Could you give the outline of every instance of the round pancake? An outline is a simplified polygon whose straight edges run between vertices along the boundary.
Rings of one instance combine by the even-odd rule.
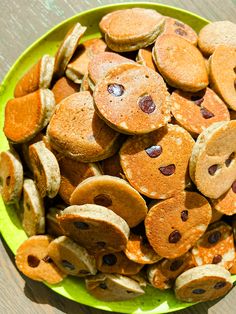
[[[164,127],[157,131],[146,135],[130,137],[123,145],[120,151],[121,164],[126,177],[129,182],[136,190],[152,199],[165,199],[177,194],[184,189],[188,182],[188,164],[194,143],[193,139],[187,131],[177,125],[168,124],[168,126]]]
[[[207,200],[199,194],[195,192],[182,192],[175,196],[166,200],[162,201],[151,207],[146,217],[145,222],[146,234],[149,241],[154,250],[162,257],[169,258],[176,258],[186,253],[196,242],[203,234],[207,228],[210,222],[212,213],[211,212],[211,208]]]
[[[221,215],[225,214],[226,215],[232,215],[236,214],[236,180],[235,180],[228,191],[221,196],[220,198],[211,200],[213,208],[214,209],[220,213]]]
[[[104,206],[110,209],[125,220],[130,227],[133,227],[137,225],[142,221],[143,221],[147,213],[147,207],[145,201],[137,191],[124,180],[119,178],[106,175],[95,176],[88,178],[79,184],[71,195],[70,202],[71,206],[72,205],[95,204],[99,205]]]
[[[114,67],[107,72],[104,78],[96,85],[93,96],[94,96],[95,106],[96,110],[101,118],[105,120],[110,126],[121,133],[134,134],[141,134],[151,132],[166,124],[170,120],[169,105],[170,107],[169,96],[165,83],[160,75],[147,67],[135,64],[121,64],[121,65]]]
[[[71,95],[77,92],[79,92],[80,88],[81,87],[77,84],[76,84],[64,76],[57,80],[52,89],[52,91],[54,95],[56,104],[59,104],[62,100]]]
[[[98,117],[94,110],[93,98],[88,91],[76,93],[63,100],[57,108],[49,124],[47,131],[52,148],[70,158],[83,162],[92,162],[104,159],[109,157],[115,153],[119,146],[118,138],[119,134],[107,126],[104,121]]]
[[[183,273],[176,279],[175,286],[175,294],[177,298],[182,301],[189,302],[194,302],[214,300],[226,294],[232,287],[232,282],[230,277],[230,273],[222,267],[217,265],[203,265],[188,270]]]
[[[185,91],[196,92],[205,88],[208,84],[208,76],[206,67],[204,59],[199,50],[193,45],[184,39],[178,36],[172,35],[163,35],[158,37],[156,41],[153,49],[154,59],[156,63],[158,70],[164,78],[168,84],[172,86],[180,89]]]
[[[188,131],[196,138],[205,128],[209,127],[212,123],[222,121],[229,121],[230,119],[229,112],[226,105],[224,103],[214,92],[214,91],[207,87],[206,89],[201,91],[197,93],[193,93],[185,92],[178,90],[174,91],[171,96],[171,111],[177,123],[183,127]]]

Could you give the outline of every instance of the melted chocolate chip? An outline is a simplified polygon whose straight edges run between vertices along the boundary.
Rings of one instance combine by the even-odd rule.
[[[8,176],[6,179],[6,185],[9,186],[10,184],[11,176]]]
[[[202,289],[198,288],[200,289],[196,289],[192,290],[192,293],[195,294],[202,294],[206,292],[206,290]]]
[[[231,187],[233,192],[236,193],[236,181],[234,181]]]
[[[188,220],[188,210],[183,210],[181,213],[181,218],[183,222],[184,220],[184,222]]]
[[[107,88],[107,91],[114,96],[117,97],[121,96],[124,92],[125,89],[123,85],[118,84],[114,83],[115,84],[109,84]]]
[[[218,242],[220,240],[221,236],[221,232],[220,231],[216,231],[214,232],[208,237],[208,241],[210,244],[214,244]]]
[[[79,274],[84,274],[85,275],[91,273],[88,271],[83,269],[79,271]]]
[[[181,235],[179,231],[178,230],[174,230],[169,236],[169,243],[176,243],[181,239]]]
[[[204,119],[209,119],[215,116],[214,115],[214,114],[204,107],[203,106],[200,110],[201,114]]]
[[[104,248],[106,245],[106,243],[102,241],[98,241],[97,243],[96,241],[96,245],[100,248]]]
[[[175,271],[179,269],[183,264],[184,263],[182,259],[178,259],[180,260],[175,260],[175,261],[171,263],[170,267],[170,271]]]
[[[176,28],[178,29],[175,29],[175,33],[178,35],[183,36],[187,36],[187,32],[184,30],[180,28]]]
[[[85,230],[89,229],[89,225],[87,223],[78,221],[73,223],[76,228],[78,229]]]
[[[178,21],[175,21],[174,25],[179,26],[177,27],[185,28],[185,25],[182,23]]]
[[[233,153],[235,152],[231,153],[229,157],[226,159],[225,163],[226,167],[229,167],[232,161],[235,157],[235,153]]]
[[[174,174],[176,168],[174,164],[169,164],[171,165],[160,167],[159,169],[162,174],[166,176],[170,176],[170,175]]]
[[[62,260],[61,262],[64,268],[68,268],[70,270],[75,270],[75,266],[68,261],[66,260]]]
[[[213,165],[208,168],[208,172],[212,177],[214,175],[217,170],[218,166],[217,164]]]
[[[151,96],[147,95],[142,97],[141,97],[138,102],[138,104],[141,110],[145,113],[150,114],[155,111],[156,107],[155,103],[153,101]]]
[[[108,255],[104,255],[103,258],[103,264],[110,266],[111,266],[115,265],[117,261],[117,257],[113,254],[106,254]]]
[[[109,195],[105,194],[100,194],[96,196],[95,196],[93,200],[95,204],[103,206],[108,207],[112,205],[112,201]]]
[[[193,95],[192,94],[191,99],[197,106],[200,106],[203,101],[204,101],[204,97],[201,96],[203,95]]]
[[[146,152],[149,157],[154,158],[155,158],[161,155],[162,151],[162,147],[159,145],[153,145],[155,146],[151,146],[145,149]]]
[[[30,255],[29,255],[27,259],[27,262],[30,267],[34,268],[38,267],[38,266],[40,262],[40,261],[36,256]]]
[[[212,264],[217,264],[221,262],[222,260],[222,256],[221,255],[218,255],[214,256],[214,257],[212,261]]]
[[[51,256],[47,255],[42,259],[45,263],[51,263],[54,261],[49,257]]]
[[[216,289],[220,289],[226,286],[226,282],[222,281],[221,282],[217,282],[214,287]]]
[[[107,286],[105,282],[103,282],[99,284],[99,286],[100,288],[105,290],[106,288],[107,290]]]

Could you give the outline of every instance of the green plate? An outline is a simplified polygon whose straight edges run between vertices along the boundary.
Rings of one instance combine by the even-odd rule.
[[[66,20],[53,28],[31,45],[17,60],[5,77],[0,88],[0,150],[6,150],[9,146],[2,130],[4,118],[4,108],[7,101],[13,97],[13,91],[16,84],[20,77],[44,54],[54,55],[58,47],[64,36],[70,27],[78,21],[83,25],[87,26],[87,31],[83,41],[93,37],[99,37],[100,33],[98,28],[98,24],[103,15],[114,10],[135,7],[140,7],[154,9],[162,14],[177,18],[188,24],[198,32],[208,21],[201,17],[187,11],[164,5],[152,3],[127,3],[125,4],[115,4],[96,8],[79,14]],[[55,285],[48,285],[51,289],[67,298],[86,305],[103,310],[127,313],[144,314],[165,313],[182,309],[190,306],[193,304],[177,301],[172,291],[166,291],[162,292],[151,287],[147,287],[145,295],[130,301],[118,302],[106,302],[98,301],[87,293],[84,285],[84,281],[77,278],[68,277],[61,284]],[[18,247],[27,237],[22,228],[13,206],[5,206],[0,197],[0,228],[2,235],[10,249],[15,254]]]

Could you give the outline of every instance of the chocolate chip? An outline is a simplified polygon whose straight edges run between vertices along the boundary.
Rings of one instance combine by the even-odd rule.
[[[220,289],[226,286],[226,282],[224,281],[220,281],[222,282],[217,282],[214,287],[216,289]]]
[[[79,274],[84,274],[85,275],[91,273],[88,271],[83,269],[79,271]]]
[[[39,267],[38,266],[40,262],[40,260],[35,256],[31,255],[30,254],[27,258],[28,265],[33,268]]]
[[[161,155],[162,151],[162,147],[159,145],[153,145],[155,146],[151,146],[145,149],[146,152],[149,157],[154,158],[155,158]]]
[[[229,157],[226,159],[225,163],[226,167],[229,167],[232,161],[235,157],[235,153],[233,153],[235,152],[231,153]]]
[[[177,27],[185,28],[185,25],[182,23],[178,21],[175,21],[174,25],[179,26]]]
[[[106,243],[102,241],[98,241],[97,243],[96,241],[96,245],[100,248],[104,248],[106,245]]]
[[[231,187],[233,192],[236,193],[236,181],[234,181]]]
[[[176,28],[178,29],[175,29],[175,33],[178,35],[183,36],[187,36],[187,32],[184,30],[180,28]]]
[[[95,204],[103,206],[108,207],[112,205],[112,201],[109,195],[105,194],[100,194],[96,196],[95,196],[93,200]]]
[[[8,176],[6,179],[6,185],[9,186],[10,184],[11,176]]]
[[[208,168],[208,172],[212,177],[214,175],[218,167],[218,165],[216,164],[213,165]]]
[[[200,110],[201,114],[202,115],[204,119],[209,119],[215,116],[214,115],[211,111],[210,111],[204,107],[203,106]]]
[[[220,231],[216,231],[212,233],[208,238],[208,242],[211,244],[216,244],[214,243],[218,242],[221,237],[221,233]]]
[[[169,243],[177,243],[181,238],[182,237],[179,231],[178,230],[174,230],[169,236]]]
[[[115,265],[117,261],[117,257],[113,254],[106,254],[108,255],[104,255],[103,258],[103,264],[110,266],[111,266]]]
[[[218,255],[214,256],[214,257],[212,261],[212,264],[217,264],[221,262],[222,260],[222,256],[221,255]]]
[[[118,84],[114,83],[115,84],[109,84],[107,88],[107,91],[114,96],[117,97],[121,96],[124,92],[125,89],[123,85]]]
[[[68,268],[70,270],[75,270],[75,266],[68,261],[66,260],[62,260],[61,262],[64,268]]]
[[[51,263],[54,261],[49,257],[51,256],[47,255],[42,259],[45,263]]]
[[[181,218],[183,222],[184,220],[184,222],[188,220],[188,210],[183,210],[181,213]]]
[[[195,294],[202,294],[206,292],[206,290],[202,289],[196,289],[192,290],[192,293]]]
[[[175,261],[171,263],[170,267],[170,271],[175,271],[179,269],[183,264],[184,263],[182,259],[178,259],[180,260],[175,260]]]
[[[100,288],[105,290],[106,288],[107,290],[107,286],[105,282],[103,282],[99,284],[99,286]]]
[[[174,164],[171,164],[167,166],[163,166],[159,168],[159,169],[162,174],[166,176],[170,176],[170,175],[174,174],[175,170],[175,168],[176,168]]]
[[[73,223],[76,228],[78,229],[85,230],[89,229],[89,225],[87,223],[78,221]]]
[[[147,95],[142,97],[141,97],[138,102],[138,104],[141,110],[145,113],[150,114],[155,111],[156,107],[155,103],[153,101],[151,96]]]
[[[191,96],[191,100],[198,106],[200,106],[203,101],[204,101],[204,97],[201,96],[203,95],[200,95],[196,94],[198,95],[193,95]]]

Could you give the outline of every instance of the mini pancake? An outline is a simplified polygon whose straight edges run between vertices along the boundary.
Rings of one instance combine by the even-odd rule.
[[[121,64],[121,65],[114,67],[107,72],[105,76],[96,86],[93,94],[95,103],[95,108],[101,118],[105,120],[112,128],[126,134],[141,134],[151,132],[166,124],[170,119],[170,108],[169,95],[165,83],[160,75],[147,67],[136,64]]]
[[[66,275],[57,268],[57,267],[49,257],[48,254],[48,247],[53,238],[47,235],[42,235],[38,236],[33,236],[28,239],[21,244],[17,251],[15,258],[16,265],[19,270],[25,275],[30,278],[37,281],[45,281],[49,284],[56,284],[60,282],[64,279]]]
[[[38,134],[29,141],[25,143],[21,144],[21,147],[23,158],[26,164],[30,171],[32,171],[32,166],[30,161],[29,152],[29,146],[33,144],[43,140],[44,138],[44,134],[43,132],[39,132]]]
[[[17,84],[14,91],[14,97],[21,97],[36,91],[36,90],[41,89],[46,89],[50,87],[51,82],[53,74],[54,66],[54,57],[52,57],[48,55],[45,55],[25,74],[24,75]]]
[[[217,21],[208,24],[201,29],[199,33],[199,36],[198,45],[200,49],[204,55],[208,56],[214,53],[214,52],[219,45],[222,45],[236,49],[236,24],[229,21]]]
[[[144,200],[139,193],[124,180],[119,178],[106,175],[95,176],[88,178],[79,184],[72,194],[70,200],[71,205],[95,204],[99,205],[104,206],[110,209],[125,220],[130,227],[133,227],[137,225],[142,221],[143,221],[147,213],[147,208],[146,204]]]
[[[108,158],[115,153],[119,146],[118,138],[119,134],[107,126],[104,121],[98,117],[94,110],[93,98],[88,91],[76,93],[63,100],[57,108],[51,120],[47,130],[48,135],[52,148],[66,156],[81,162],[92,162]]]
[[[236,214],[236,180],[235,180],[229,190],[219,198],[217,199],[212,199],[212,204],[214,209],[221,213],[221,215],[225,214],[226,215],[231,215]]]
[[[136,61],[140,64],[148,67],[155,71],[156,71],[156,66],[153,59],[152,54],[152,48],[150,47],[145,47],[147,48],[143,48],[139,49],[136,59]]]
[[[192,255],[188,252],[187,253],[180,257],[173,259],[164,259],[157,263],[149,266],[147,270],[147,273],[148,279],[152,286],[161,290],[163,290],[171,288],[174,284],[175,279],[182,273],[188,269],[193,268],[194,266],[192,259]]]
[[[236,178],[236,163],[235,159],[236,147],[236,139],[235,135],[236,127],[236,120],[220,122],[214,123],[200,134],[193,148],[189,166],[190,174],[191,178],[196,185],[199,191],[208,197],[215,199],[219,198],[222,195],[229,190]]]
[[[232,287],[232,283],[229,271],[220,266],[216,265],[203,265],[188,270],[183,273],[176,279],[175,286],[175,292],[176,298],[182,301],[187,302],[192,302],[207,301],[214,300],[225,295]]]
[[[136,263],[127,258],[125,254],[122,252],[101,252],[96,255],[96,261],[97,269],[102,272],[105,273],[115,273],[123,275],[134,275],[140,272],[144,265]]]
[[[112,20],[113,16],[120,12],[122,10],[118,10],[111,12],[103,16],[100,22],[99,23],[99,27],[102,33],[106,33],[108,31],[110,22]]]
[[[28,141],[31,139],[41,130],[47,125],[54,111],[55,107],[55,101],[53,93],[49,90],[45,89],[42,89],[25,96],[9,100],[6,105],[5,110],[4,132],[7,138],[11,141],[17,143],[23,143]]]
[[[2,197],[5,204],[7,204],[18,201],[20,200],[23,184],[23,168],[19,157],[16,152],[15,152],[8,150],[8,151],[0,153],[0,193]]]
[[[108,46],[111,50],[119,52],[132,51],[148,46],[153,43],[159,34],[163,26],[165,21],[164,17],[154,10],[139,8],[130,8],[132,9],[121,10],[110,16],[110,21],[109,25],[105,34],[105,39]]]
[[[160,202],[150,208],[145,220],[146,235],[151,245],[158,255],[170,259],[178,257],[186,253],[196,242],[203,234],[207,228],[210,222],[212,213],[211,212],[211,208],[207,200],[199,194],[195,192],[183,192],[176,195],[176,196]]]
[[[41,141],[36,143],[29,146],[29,154],[30,160],[32,167],[33,172],[37,187],[42,198],[46,196],[46,195],[50,198],[54,198],[58,192],[60,187],[60,171],[58,163],[56,158],[52,152],[46,147],[43,141]]]
[[[56,216],[60,214],[60,210],[62,210],[66,207],[65,206],[59,207],[61,206],[55,206],[57,207],[53,207],[49,208],[49,209],[46,216],[46,233],[54,237],[58,237],[64,235],[64,232],[60,226]]]
[[[192,44],[193,45],[197,46],[198,38],[198,37],[195,31],[188,25],[176,19],[169,17],[165,17],[165,22],[163,30],[161,34],[159,35],[173,35],[178,36],[186,40]]]
[[[146,238],[146,237],[141,235],[130,233],[129,239],[125,249],[124,252],[128,259],[136,263],[143,264],[153,264],[162,259],[153,249]]]
[[[81,38],[85,32],[87,28],[77,23],[69,30],[59,48],[55,56],[55,58],[54,73],[56,77],[60,77],[63,76],[65,70],[76,49]]]
[[[23,211],[22,226],[27,235],[30,236],[41,234],[45,233],[45,210],[42,198],[41,198],[34,181],[30,179],[26,179],[24,180],[23,189]]]
[[[71,238],[79,244],[93,253],[100,250],[120,251],[124,249],[127,243],[129,234],[129,227],[125,221],[111,210],[110,210],[105,207],[91,204],[87,205],[77,206],[72,206],[68,207],[57,216],[58,220],[66,235]]]
[[[123,170],[120,163],[120,157],[118,153],[116,153],[116,154],[106,159],[101,161],[100,164],[102,170],[104,175],[108,175],[123,178],[123,180],[125,176],[124,175]]]
[[[61,181],[60,185],[59,194],[64,201],[68,204],[70,204],[70,198],[72,194],[78,185],[79,184],[83,181],[89,177],[101,175],[102,173],[97,164],[93,163],[86,163],[78,162],[67,157],[61,156],[59,154],[58,158],[59,168],[60,166]]]
[[[205,88],[208,84],[208,76],[206,67],[204,59],[199,50],[193,45],[184,39],[178,36],[172,35],[163,35],[158,37],[156,41],[153,49],[154,59],[156,63],[158,70],[164,78],[168,84],[172,86],[180,89],[185,91],[196,92]]]
[[[215,209],[213,206],[212,201],[210,201],[210,203],[212,207],[212,218],[210,224],[220,220],[222,218],[223,214]]]
[[[95,275],[97,271],[96,267],[96,263],[94,257],[88,254],[87,250],[79,245],[69,238],[65,236],[61,236],[50,242],[48,249],[48,254],[53,261],[61,271],[69,275],[77,276],[82,277],[89,275]]]
[[[167,124],[169,125],[147,135],[130,137],[123,145],[120,151],[121,164],[127,179],[132,186],[138,191],[148,197],[154,199],[165,199],[177,194],[184,189],[188,181],[188,164],[194,143],[193,139],[187,131],[177,125]]]
[[[134,63],[133,61],[120,55],[116,53],[110,52],[105,52],[95,55],[92,59],[88,65],[88,82],[91,89],[94,90],[95,86],[106,74],[111,68],[121,64],[128,63]]]
[[[220,221],[210,225],[208,229],[204,235],[200,238],[192,249],[193,256],[195,265],[198,266],[206,264],[216,264],[225,268],[228,269],[232,267],[235,257],[236,257],[235,252],[233,235],[231,227],[225,223]]]
[[[104,301],[122,301],[135,298],[145,293],[143,289],[140,286],[138,282],[128,277],[117,274],[99,274],[95,276],[89,276],[85,281],[87,290],[91,295],[97,299]]]
[[[81,83],[83,76],[87,74],[88,70],[88,65],[93,56],[105,51],[107,47],[105,43],[102,39],[98,38],[94,38],[96,39],[91,39],[86,41],[79,45],[76,51],[68,65],[65,73],[67,77],[76,83]]]
[[[52,89],[52,91],[54,95],[56,104],[59,104],[62,100],[71,95],[77,92],[79,92],[80,88],[81,87],[77,84],[76,84],[67,78],[63,76],[55,83]]]
[[[212,123],[222,121],[229,121],[230,119],[229,112],[226,105],[224,103],[210,88],[206,88],[206,89],[194,94],[193,93],[185,92],[178,90],[174,91],[171,96],[171,111],[178,124],[179,124],[192,134],[196,138],[205,128],[209,127]]]
[[[236,110],[236,80],[236,49],[228,47],[222,46],[216,47],[216,49],[210,59],[210,82],[212,87],[221,98],[225,101],[229,108]]]

